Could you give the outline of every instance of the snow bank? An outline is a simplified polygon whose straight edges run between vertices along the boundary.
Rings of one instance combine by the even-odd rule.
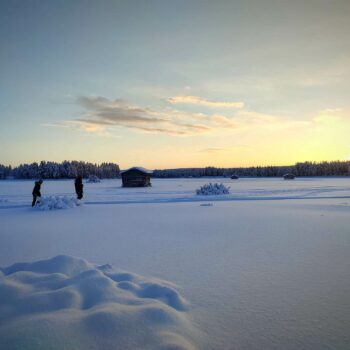
[[[46,197],[39,198],[35,206],[36,207],[42,210],[43,210],[66,209],[75,207],[81,205],[80,201],[77,199],[73,197],[63,196],[50,196]]]
[[[113,270],[110,265],[97,266],[75,257],[60,255],[51,259],[27,263],[18,263],[0,270],[0,342],[5,349],[78,349],[195,349],[190,338],[196,332],[186,315],[187,303],[173,284],[160,280],[147,278],[131,273]]]
[[[197,195],[220,195],[229,194],[229,191],[230,187],[223,185],[225,184],[213,183],[215,184],[210,183],[202,186],[198,189],[196,191]]]

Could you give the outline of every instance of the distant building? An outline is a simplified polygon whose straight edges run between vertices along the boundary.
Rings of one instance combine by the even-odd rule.
[[[293,174],[288,173],[288,174],[283,175],[283,178],[286,180],[291,180],[295,179],[295,175]]]
[[[121,178],[122,176],[122,181],[123,187],[144,187],[151,186],[151,183],[150,178],[153,172],[142,167],[133,167],[126,170],[120,172]]]

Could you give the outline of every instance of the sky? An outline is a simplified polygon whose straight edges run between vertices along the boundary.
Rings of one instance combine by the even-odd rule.
[[[153,169],[184,167],[219,166],[288,165],[300,161],[350,160],[350,0],[224,0],[208,1],[204,0],[114,1],[65,0],[41,1],[0,0],[0,163],[14,165],[44,160],[81,160],[93,162],[116,162],[123,168],[139,165]]]

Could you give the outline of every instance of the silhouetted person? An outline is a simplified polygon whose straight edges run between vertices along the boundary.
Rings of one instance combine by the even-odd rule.
[[[41,185],[43,182],[44,181],[40,179],[40,180],[35,182],[35,185],[32,192],[33,197],[32,206],[33,207],[35,206],[37,199],[37,197],[41,198],[41,191],[40,193]]]
[[[83,198],[83,189],[82,176],[77,176],[75,180],[75,189],[77,196],[77,197],[79,200]]]

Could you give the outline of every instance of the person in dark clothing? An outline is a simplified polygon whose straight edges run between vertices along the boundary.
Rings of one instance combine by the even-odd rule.
[[[43,182],[40,178],[40,180],[35,182],[35,185],[32,192],[33,197],[32,206],[33,207],[35,206],[37,199],[37,197],[41,198],[41,191],[40,193],[41,185]]]
[[[77,197],[79,200],[83,198],[83,189],[82,176],[77,176],[75,180],[75,189],[77,196]]]

